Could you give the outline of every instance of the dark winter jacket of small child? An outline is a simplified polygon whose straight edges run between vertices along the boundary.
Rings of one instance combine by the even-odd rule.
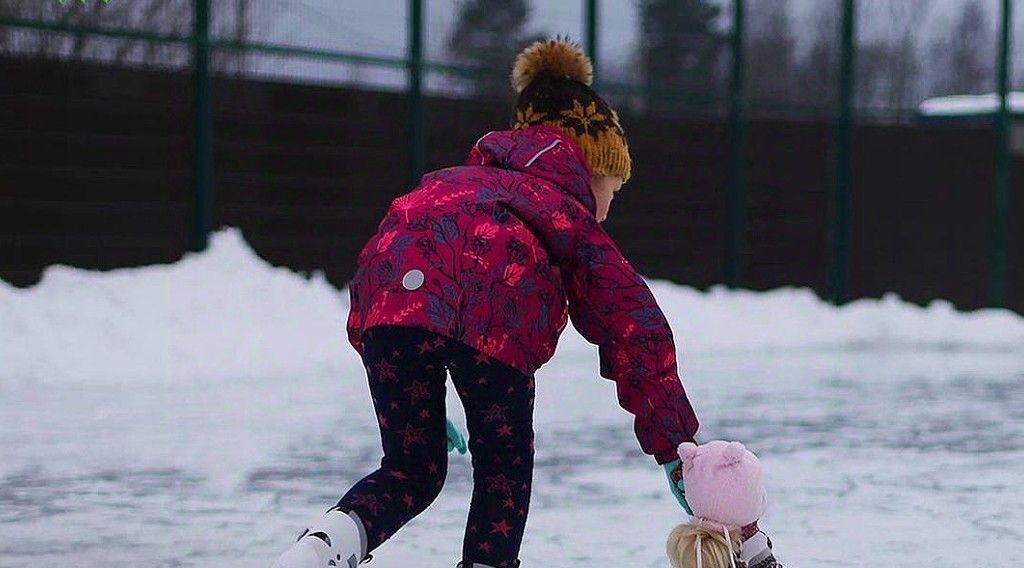
[[[362,336],[368,329],[382,325],[419,327],[444,335],[530,375],[551,358],[568,316],[585,339],[599,346],[601,375],[616,382],[619,404],[635,416],[635,432],[643,450],[664,464],[677,458],[676,449],[682,441],[692,441],[699,424],[679,378],[672,331],[648,287],[595,218],[595,201],[591,188],[591,176],[582,151],[573,139],[554,127],[543,125],[519,130],[490,132],[477,140],[464,166],[446,168],[425,175],[415,190],[392,201],[377,232],[360,253],[357,272],[350,284],[351,304],[348,331],[351,343],[362,354]]]

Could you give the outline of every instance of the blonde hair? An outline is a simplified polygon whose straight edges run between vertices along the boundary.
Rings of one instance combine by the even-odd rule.
[[[688,523],[680,525],[671,531],[667,543],[667,554],[673,568],[696,568],[698,564],[697,555],[699,546],[702,560],[700,564],[703,568],[730,568],[735,565],[729,559],[740,550],[740,528],[728,528],[730,540],[727,540],[723,530],[712,528],[695,519]]]

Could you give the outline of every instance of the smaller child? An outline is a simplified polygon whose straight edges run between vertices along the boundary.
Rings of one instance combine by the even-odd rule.
[[[668,537],[667,552],[672,568],[784,568],[774,558],[770,541],[756,524],[767,508],[766,492],[762,482],[762,469],[757,457],[738,442],[713,441],[699,446],[689,442],[681,444],[678,449],[681,460],[682,485],[685,489],[685,498],[694,515],[690,522],[676,527]]]

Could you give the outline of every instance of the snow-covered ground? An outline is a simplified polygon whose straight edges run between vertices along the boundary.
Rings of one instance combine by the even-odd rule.
[[[260,261],[234,230],[217,235],[211,250],[173,265],[100,273],[55,267],[35,289],[16,290],[0,283],[0,566],[267,566],[311,516],[333,502],[379,459],[379,445],[362,368],[343,336],[347,297],[319,279],[308,280]],[[833,309],[801,289],[760,294],[715,290],[707,294],[657,281],[651,285],[674,325],[684,362],[684,381],[703,422],[702,437],[744,440],[765,462],[771,505],[764,523],[787,566],[1006,567],[1017,565],[1024,543],[1024,319],[999,310],[962,315],[941,302],[921,309],[892,297]],[[538,374],[536,490],[523,551],[524,568],[594,565],[664,567],[662,546],[670,527],[684,520],[653,461],[637,452],[628,417],[615,406],[613,385],[597,377],[595,351],[569,329],[554,360]],[[438,502],[378,551],[371,567],[454,567],[471,485],[467,458],[453,457],[448,483]],[[459,404],[450,398],[449,413],[461,422]]]

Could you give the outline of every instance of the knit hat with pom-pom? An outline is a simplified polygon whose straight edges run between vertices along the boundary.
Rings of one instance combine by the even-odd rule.
[[[593,78],[592,63],[579,46],[562,38],[535,42],[520,53],[515,62],[511,78],[512,85],[518,94],[513,128],[520,129],[542,124],[555,126],[572,137],[581,147],[594,176],[613,176],[628,180],[631,173],[631,161],[625,136],[617,114],[590,86]]]

